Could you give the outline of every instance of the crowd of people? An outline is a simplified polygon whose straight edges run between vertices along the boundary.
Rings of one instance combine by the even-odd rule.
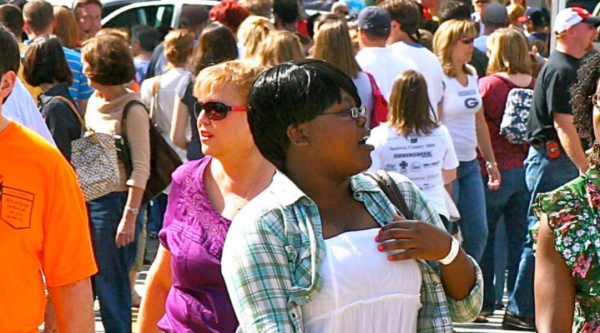
[[[0,332],[30,333],[42,326],[45,332],[94,332],[94,303],[97,299],[103,326],[108,333],[132,333],[132,307],[140,307],[135,332],[453,332],[453,322],[487,322],[494,311],[506,308],[503,327],[528,331],[593,333],[600,331],[600,263],[600,121],[600,55],[593,49],[600,18],[577,6],[562,9],[551,23],[546,3],[442,0],[402,0],[364,1],[225,0],[211,8],[185,4],[176,27],[135,26],[130,29],[101,28],[102,3],[98,0],[76,0],[72,8],[54,7],[43,0],[29,0],[0,4]],[[137,295],[134,284],[145,263],[150,265],[144,295]],[[158,238],[160,243],[155,260],[146,262],[146,238]],[[309,17],[303,7],[322,10]],[[549,47],[552,33],[556,39],[554,50]]]

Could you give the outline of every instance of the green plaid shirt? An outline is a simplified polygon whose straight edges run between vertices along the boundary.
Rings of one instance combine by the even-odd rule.
[[[312,296],[319,292],[323,284],[323,280],[317,271],[324,258],[325,248],[319,211],[315,203],[309,198],[289,179],[283,173],[277,172],[270,186],[246,206],[236,217],[229,230],[222,257],[222,271],[233,306],[240,324],[238,332],[252,333],[277,332],[304,332],[302,316],[302,306],[310,302]],[[446,296],[440,278],[427,262],[418,260],[422,276],[421,301],[422,305],[418,317],[418,333],[439,333],[454,332],[452,321],[465,322],[474,320],[480,312],[483,301],[483,284],[481,271],[475,262],[476,272],[476,283],[468,297],[458,302]],[[364,203],[368,211],[381,226],[391,222],[394,214],[399,214],[375,182],[360,174],[351,178],[351,186],[355,199]],[[429,222],[443,229],[439,217],[418,188],[403,175],[392,174],[416,220]]]

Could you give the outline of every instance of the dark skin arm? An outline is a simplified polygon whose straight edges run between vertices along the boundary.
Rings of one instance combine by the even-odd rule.
[[[555,250],[555,237],[548,223],[547,215],[543,215],[540,220],[540,228],[536,253],[535,274],[535,280],[534,285],[535,289],[536,319],[537,331],[541,333],[570,333],[572,329],[574,313],[575,299],[575,282],[571,274],[571,270],[566,264],[563,257]]]
[[[387,251],[404,249],[404,252],[388,256],[390,260],[421,259],[431,261],[436,261],[445,258],[450,251],[452,239],[450,234],[430,223],[412,220],[400,220],[400,216],[395,216],[395,222],[386,225],[376,240],[382,243],[379,247],[380,251]],[[468,296],[476,283],[475,267],[462,248],[453,262],[448,265],[440,265],[442,283],[447,295],[455,300],[462,300]]]

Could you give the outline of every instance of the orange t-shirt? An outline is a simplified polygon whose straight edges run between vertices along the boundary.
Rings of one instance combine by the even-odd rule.
[[[36,133],[15,122],[11,122],[6,129],[0,132],[0,332],[5,333],[37,332],[37,327],[42,324],[44,316],[45,295],[42,271],[49,287],[59,287],[74,283],[95,274],[97,270],[91,244],[85,202],[73,170],[58,150]]]

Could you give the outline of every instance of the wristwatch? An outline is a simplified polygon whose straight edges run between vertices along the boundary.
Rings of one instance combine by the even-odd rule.
[[[133,215],[137,216],[139,213],[139,209],[128,206],[125,206],[125,210],[131,212]]]

